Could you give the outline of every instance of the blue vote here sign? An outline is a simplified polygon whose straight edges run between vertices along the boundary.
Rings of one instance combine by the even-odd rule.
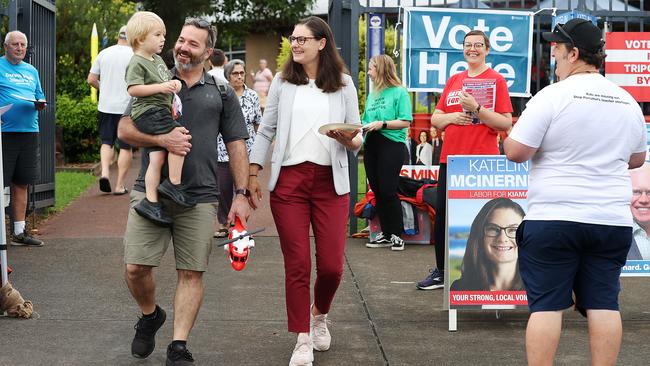
[[[503,75],[508,85],[511,96],[530,96],[530,84],[532,51],[533,19],[532,12],[514,11],[423,8],[413,7],[405,9],[404,34],[404,58],[402,74],[405,85],[409,91],[428,92],[442,92],[448,77],[468,69],[463,52],[463,39],[466,33],[472,30],[483,30],[489,38],[491,47],[486,62],[496,71]]]

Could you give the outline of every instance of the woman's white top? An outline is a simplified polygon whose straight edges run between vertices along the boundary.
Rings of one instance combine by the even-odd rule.
[[[330,150],[330,138],[318,132],[319,127],[329,123],[329,96],[316,86],[315,80],[310,79],[308,84],[297,86],[293,107],[288,143],[288,147],[283,158],[282,166],[287,166],[296,165],[305,162],[310,162],[321,165],[328,166],[332,165]]]

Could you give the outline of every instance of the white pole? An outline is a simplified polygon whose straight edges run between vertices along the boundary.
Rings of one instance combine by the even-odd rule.
[[[2,142],[0,138],[0,186],[2,189],[2,194],[0,194],[0,263],[1,270],[2,288],[6,285],[8,281],[7,247],[6,235],[5,216],[5,201],[3,176],[2,151]]]

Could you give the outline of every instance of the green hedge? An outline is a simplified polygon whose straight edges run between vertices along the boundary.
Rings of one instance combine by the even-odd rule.
[[[88,97],[78,100],[72,98],[65,94],[57,96],[56,123],[58,127],[62,129],[63,139],[63,149],[66,162],[93,162],[99,160],[99,151],[101,143],[97,129],[97,105]]]

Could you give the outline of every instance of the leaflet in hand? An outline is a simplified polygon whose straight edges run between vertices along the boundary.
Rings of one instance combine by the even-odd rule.
[[[463,91],[464,91],[473,96],[477,103],[484,109],[494,110],[494,108],[496,97],[496,79],[467,79],[463,81]],[[474,113],[473,116],[472,123],[475,124],[483,123]]]
[[[15,94],[11,94],[11,96],[17,99],[18,99],[35,103],[43,103],[47,104],[47,102],[43,100],[37,100],[33,98],[29,98],[25,97]]]

